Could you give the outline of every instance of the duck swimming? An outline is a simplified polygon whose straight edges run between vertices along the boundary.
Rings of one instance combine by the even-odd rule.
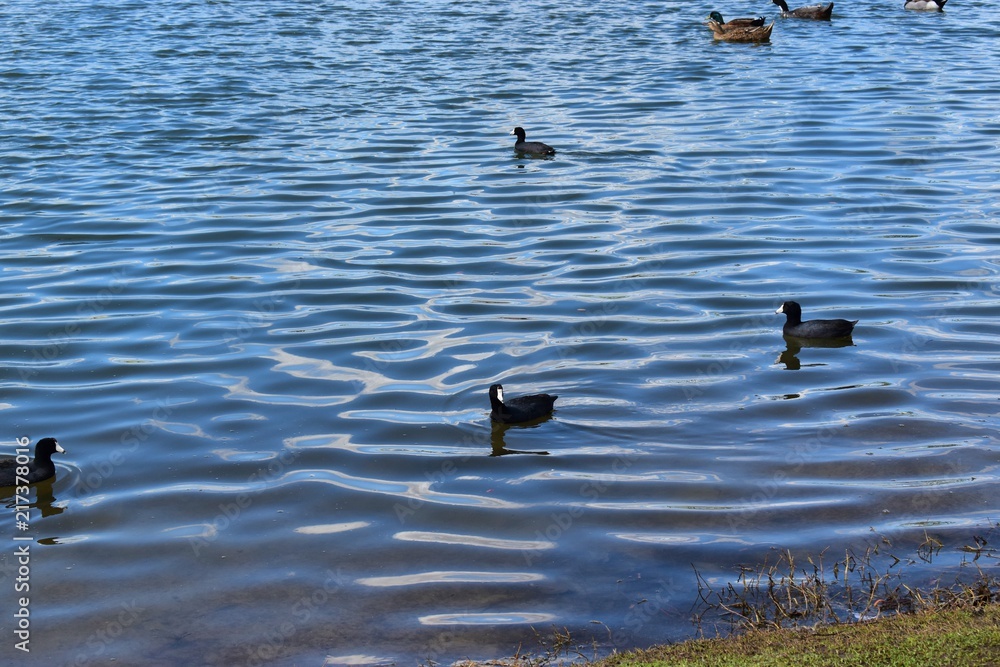
[[[785,0],[772,0],[772,2],[780,8],[782,17],[799,18],[821,20],[830,20],[831,18],[834,3],[830,3],[825,5],[813,5],[800,7],[790,11]]]
[[[724,28],[763,26],[767,20],[762,16],[755,18],[736,18],[726,22],[720,12],[716,11],[712,11],[708,18],[714,21]]]
[[[945,5],[948,0],[907,0],[904,4],[904,9],[928,11],[942,11]]]
[[[774,23],[767,25],[738,25],[722,24],[714,19],[710,19],[707,24],[713,33],[713,37],[717,40],[721,40],[739,42],[767,42],[770,38]]]

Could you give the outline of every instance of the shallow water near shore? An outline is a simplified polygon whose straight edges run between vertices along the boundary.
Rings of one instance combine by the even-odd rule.
[[[778,19],[769,45],[715,43],[703,19],[710,12],[774,15],[773,5],[549,2],[88,3],[16,2],[0,7],[8,47],[3,57],[0,242],[0,439],[58,437],[57,477],[32,489],[30,526],[19,531],[8,488],[0,568],[3,664],[260,665],[430,664],[510,655],[539,632],[562,627],[606,652],[691,637],[697,571],[718,583],[778,545],[807,553],[862,543],[875,533],[960,540],[998,517],[1000,127],[997,30],[979,23],[991,4],[954,0],[943,13],[908,12],[876,2],[838,3],[831,23]],[[529,427],[490,427],[487,388],[499,381],[508,395],[558,393],[553,416]],[[849,341],[786,342],[775,309],[788,298],[802,303],[805,317],[861,320]],[[16,650],[9,624],[18,606],[16,535],[30,537],[31,654]],[[517,155],[508,133],[517,124],[559,151],[553,159]]]

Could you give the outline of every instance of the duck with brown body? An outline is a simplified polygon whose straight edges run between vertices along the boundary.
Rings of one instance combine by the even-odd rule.
[[[751,24],[737,25],[732,21],[725,23],[719,21],[711,15],[707,23],[713,33],[713,37],[717,40],[740,42],[764,42],[769,41],[774,24],[763,25],[763,19],[760,25]],[[717,11],[712,13],[719,18],[722,18]],[[735,19],[740,21],[745,19]]]

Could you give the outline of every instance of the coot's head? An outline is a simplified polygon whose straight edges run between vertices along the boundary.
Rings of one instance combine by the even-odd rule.
[[[495,384],[490,387],[489,392],[491,400],[495,400],[503,404],[503,388],[501,384]]]
[[[786,314],[790,319],[797,320],[801,318],[801,307],[797,302],[791,301],[786,301],[774,312],[777,314]]]
[[[65,453],[65,449],[61,447],[56,439],[51,437],[47,437],[38,441],[36,445],[35,452],[36,459],[40,456],[46,455],[50,457],[55,453]]]
[[[516,135],[519,141],[524,141],[526,135],[525,131],[522,127],[518,126],[513,129],[510,134],[512,135]]]

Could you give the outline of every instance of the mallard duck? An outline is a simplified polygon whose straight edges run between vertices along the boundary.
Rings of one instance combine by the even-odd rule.
[[[782,17],[787,17],[822,20],[830,20],[834,4],[832,2],[826,5],[813,5],[800,7],[790,11],[785,0],[772,0],[772,2],[780,8]]]
[[[525,140],[526,135],[525,130],[521,127],[516,127],[511,131],[510,135],[516,135],[517,138],[514,146],[515,150],[519,152],[537,155],[555,155],[555,149],[541,142]]]
[[[504,400],[503,387],[499,384],[493,384],[488,391],[491,403],[491,417],[492,421],[505,424],[513,424],[527,422],[542,418],[552,412],[554,403],[557,396],[545,394],[528,395]]]
[[[947,0],[906,0],[903,9],[931,11],[942,11]]]
[[[709,19],[708,25],[712,31],[713,35],[716,40],[722,40],[740,42],[765,42],[769,40],[773,27],[774,23],[764,26],[748,25],[727,27],[729,24],[721,24],[713,19]]]
[[[766,20],[764,16],[753,18],[736,18],[726,22],[720,12],[716,11],[712,11],[708,18],[716,22],[724,29],[729,29],[737,27],[763,26]]]

